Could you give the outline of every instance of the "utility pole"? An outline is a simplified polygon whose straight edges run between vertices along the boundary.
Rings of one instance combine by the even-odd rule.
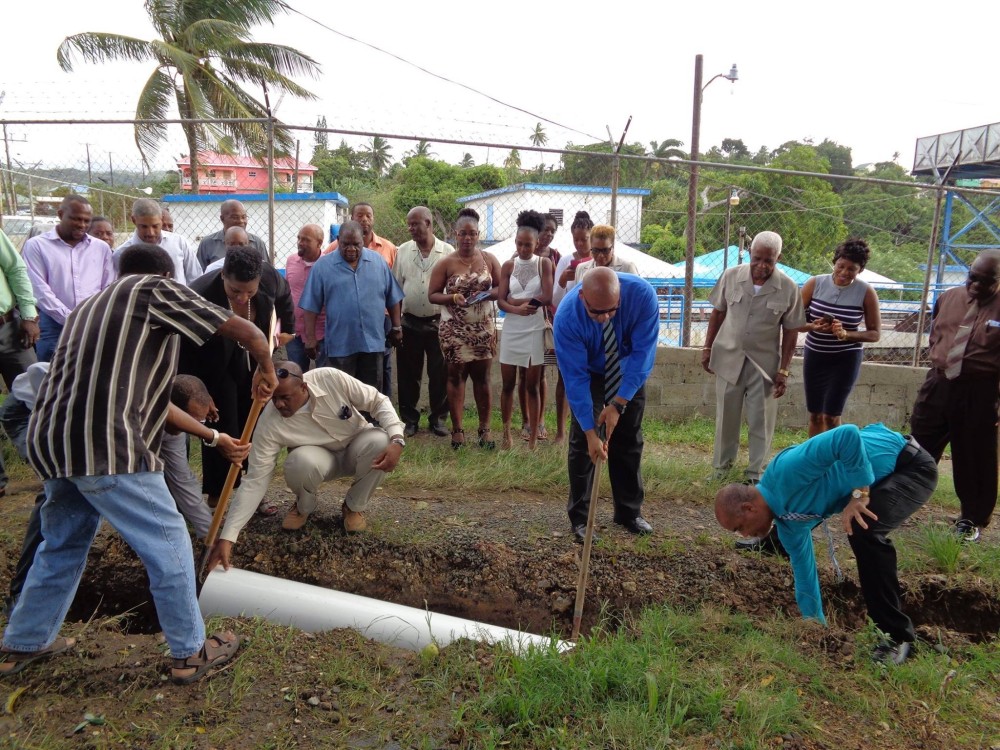
[[[112,153],[110,152],[108,153],[110,176],[110,187],[114,187],[114,176],[112,158]]]
[[[91,159],[89,147],[90,143],[85,143],[87,159],[88,185],[93,184]]]

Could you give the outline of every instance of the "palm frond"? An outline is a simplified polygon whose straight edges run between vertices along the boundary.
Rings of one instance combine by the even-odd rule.
[[[176,93],[172,79],[163,69],[157,68],[142,89],[136,108],[136,119],[160,121],[169,116],[171,105],[176,103],[175,95]],[[148,164],[147,154],[154,155],[157,151],[160,143],[167,137],[167,126],[161,122],[137,123],[135,129],[135,141],[144,161]]]
[[[276,72],[265,64],[246,62],[234,63],[225,59],[219,59],[218,64],[220,70],[225,76],[233,81],[241,81],[251,85],[256,88],[261,88],[266,85],[272,91],[284,91],[296,97],[304,99],[316,99],[315,94],[288,78]]]
[[[144,6],[155,31],[161,39],[167,42],[172,42],[176,40],[178,12],[177,8],[178,4],[177,0],[145,0]]]
[[[247,43],[250,38],[249,31],[237,24],[227,21],[212,18],[198,20],[188,26],[180,32],[178,40],[187,50],[200,51],[213,55],[224,54],[229,47],[241,45]]]
[[[280,0],[182,0],[178,4],[178,14],[180,23],[186,28],[197,21],[205,19],[215,19],[232,23],[248,30],[256,26],[273,25],[275,15],[287,12],[287,5]]]
[[[96,32],[86,32],[66,37],[57,49],[57,60],[61,68],[68,72],[72,71],[74,62],[78,57],[85,62],[100,63],[123,60],[145,62],[155,58],[150,42],[132,37],[116,34]]]
[[[293,48],[284,45],[254,42],[246,42],[241,44],[228,47],[220,57],[228,61],[263,64],[267,66],[277,73],[286,76],[308,76],[312,78],[317,78],[321,71],[320,65],[311,57]]]

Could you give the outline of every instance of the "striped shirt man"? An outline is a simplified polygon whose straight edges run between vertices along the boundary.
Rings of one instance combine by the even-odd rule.
[[[198,344],[206,342],[233,314],[209,302],[181,284],[160,276],[130,274],[81,304],[70,315],[52,362],[51,372],[42,385],[28,431],[28,460],[43,479],[140,473],[163,470],[157,454],[168,409],[171,383],[176,370],[180,334]]]

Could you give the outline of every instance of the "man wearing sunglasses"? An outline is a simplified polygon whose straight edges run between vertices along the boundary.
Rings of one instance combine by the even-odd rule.
[[[996,503],[998,487],[997,425],[1000,376],[1000,252],[996,250],[986,250],[979,254],[971,266],[966,284],[946,291],[936,301],[933,312],[929,354],[930,369],[916,399],[911,420],[913,436],[936,460],[940,459],[946,445],[950,443],[955,489],[961,503],[961,514],[955,525],[955,532],[963,542],[978,542],[981,529],[989,524]]]
[[[565,383],[571,414],[568,466],[570,488],[568,506],[569,519],[576,541],[584,541],[591,483],[596,480],[594,466],[600,460],[607,460],[614,504],[614,521],[633,534],[650,534],[653,528],[641,515],[644,493],[640,469],[643,446],[641,426],[645,401],[644,384],[654,364],[659,330],[659,311],[655,291],[647,281],[630,274],[616,274],[611,268],[594,268],[562,300],[555,316],[554,332],[557,361]]]
[[[387,396],[336,368],[321,367],[304,374],[294,362],[279,362],[277,366],[278,384],[255,429],[247,473],[233,501],[218,541],[213,548],[208,564],[210,570],[220,561],[228,570],[232,548],[243,526],[248,522],[267,490],[282,449],[287,448],[288,454],[283,469],[285,481],[296,497],[296,503],[283,519],[282,529],[292,531],[301,529],[316,506],[320,485],[341,477],[353,477],[353,482],[344,499],[342,509],[344,528],[349,533],[361,532],[367,527],[363,512],[384,475],[395,468],[405,446],[403,435],[404,427]],[[382,426],[374,427],[361,413],[368,413]]]

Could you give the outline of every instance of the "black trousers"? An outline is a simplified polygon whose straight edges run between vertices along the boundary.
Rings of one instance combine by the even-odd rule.
[[[373,387],[382,392],[383,381],[384,353],[380,352],[366,353],[362,352],[342,357],[329,356],[327,364],[348,374],[364,383]]]
[[[644,498],[644,492],[640,470],[643,447],[642,422],[645,403],[645,387],[640,387],[620,419],[608,445],[608,466],[614,506],[614,521],[623,522],[639,516]],[[575,415],[571,415],[568,452],[569,496],[568,509],[571,527],[586,523],[592,482],[594,478],[594,465],[590,458],[586,436]],[[604,374],[591,374],[591,391],[595,419],[603,408]]]
[[[855,521],[849,541],[857,561],[859,579],[869,616],[880,630],[886,633],[896,642],[913,642],[915,636],[911,619],[901,610],[901,593],[898,579],[896,549],[887,534],[898,527],[925,504],[935,489],[938,476],[937,464],[932,456],[911,440],[899,455],[894,472],[870,488],[870,508],[878,518],[877,522],[867,518],[868,529],[861,529]]]
[[[938,462],[947,444],[951,444],[954,486],[961,504],[961,515],[981,528],[988,525],[997,502],[998,482],[998,408],[1000,404],[997,378],[960,376],[949,381],[940,370],[931,369],[918,394],[911,419],[913,436]]]
[[[445,366],[438,335],[439,315],[425,318],[404,314],[402,319],[403,333],[402,345],[397,349],[397,377],[400,415],[405,423],[419,424],[420,412],[417,407],[425,361],[426,359],[429,400],[429,424],[434,424],[443,420],[448,413]]]

